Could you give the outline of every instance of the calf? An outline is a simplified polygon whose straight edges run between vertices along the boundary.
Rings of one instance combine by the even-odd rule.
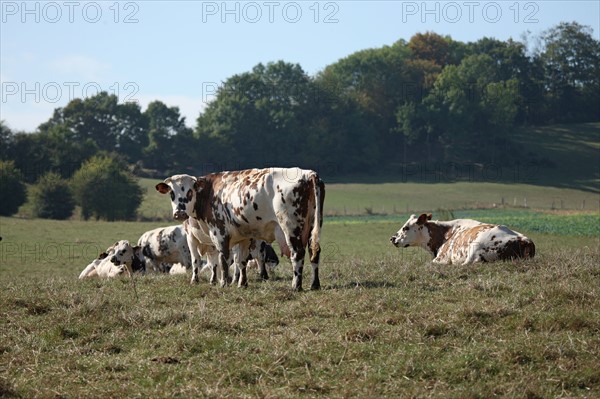
[[[279,263],[279,259],[275,251],[271,245],[261,240],[252,240],[250,247],[250,255],[252,259],[248,261],[248,265],[252,262],[259,271],[261,278],[265,279],[265,280],[269,278],[267,271],[267,269],[274,269]]]
[[[124,266],[117,266],[111,263],[110,258],[115,252],[109,248],[107,251],[102,253],[85,268],[79,275],[79,279],[92,278],[92,277],[109,278],[115,277],[120,275],[126,270]]]
[[[141,247],[137,246],[131,246],[127,240],[121,240],[115,244],[114,253],[110,259],[113,264],[118,266],[120,265],[124,265],[130,275],[134,272],[144,272],[146,269],[145,263]]]
[[[192,268],[192,261],[189,247],[183,226],[179,225],[154,229],[146,232],[139,238],[137,245],[141,247],[146,264],[146,270],[149,271],[169,273],[172,265],[179,263],[187,269]]]
[[[256,267],[259,272],[260,276],[264,281],[269,279],[267,268],[272,269],[279,264],[279,258],[271,245],[262,240],[257,240],[251,239],[249,249],[250,253],[247,259],[247,267]],[[234,282],[239,281],[241,269],[240,264],[241,264],[239,246],[233,248],[234,253],[233,262],[235,265],[235,273]]]
[[[440,263],[468,264],[475,262],[488,262],[521,258],[532,258],[535,254],[535,245],[531,239],[502,225],[488,224],[469,219],[458,219],[445,222],[439,221],[431,221],[432,214],[422,214],[418,217],[413,214],[404,225],[390,240],[395,247],[421,246],[433,255],[433,262]]]
[[[138,251],[136,256],[131,256],[129,264],[130,270],[125,263],[121,261],[127,259],[129,248],[133,254],[134,250],[127,241],[118,241],[104,252],[99,255],[98,258],[91,262],[79,275],[79,279],[89,278],[93,277],[110,278],[118,276],[127,271],[143,271],[144,267],[143,261]]]
[[[189,228],[193,235],[208,237],[218,253],[218,262],[222,271],[221,286],[226,285],[229,279],[228,262],[231,250],[236,244],[240,245],[241,273],[239,286],[247,285],[246,268],[246,259],[249,253],[250,239],[259,239],[269,242],[278,241],[283,253],[290,255],[294,273],[292,288],[302,290],[302,275],[305,253],[307,246],[313,271],[312,290],[321,288],[318,273],[319,258],[321,249],[319,243],[322,224],[322,212],[325,193],[324,184],[315,171],[293,168],[271,168],[215,173],[199,177],[187,175],[175,175],[156,185],[156,190],[162,194],[170,194],[174,218],[181,221],[190,219]],[[200,269],[194,261],[192,282]],[[194,259],[194,249],[190,247]]]
[[[194,269],[203,270],[206,268],[211,271],[210,283],[215,285],[217,277],[216,268],[217,270],[219,254],[208,235],[194,219],[186,219],[183,224],[184,231],[193,261]],[[249,255],[246,261],[251,260],[257,264],[261,277],[265,280],[269,278],[265,266],[274,267],[280,262],[272,246],[261,240],[257,240],[251,239],[248,247]],[[242,251],[239,244],[233,247],[231,251],[231,255],[228,261],[228,265],[235,264],[235,273],[234,282],[240,282],[241,274]],[[201,257],[206,255],[207,259],[207,263],[200,269]],[[198,273],[192,276],[192,283],[199,281]]]

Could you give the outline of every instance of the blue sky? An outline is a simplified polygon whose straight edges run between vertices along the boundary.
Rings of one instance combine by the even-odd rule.
[[[120,101],[138,101],[144,110],[149,102],[157,99],[179,107],[189,126],[194,126],[197,117],[220,83],[234,74],[249,71],[255,64],[281,60],[300,64],[311,76],[328,65],[358,50],[389,45],[400,39],[409,40],[414,33],[432,31],[465,42],[477,40],[485,36],[505,40],[511,37],[518,41],[526,30],[535,35],[563,21],[574,21],[593,27],[595,39],[600,37],[600,1],[321,1],[267,1],[67,1],[45,2],[1,1],[0,62],[1,101],[0,116],[12,129],[32,131],[41,123],[50,118],[54,109],[66,105],[71,98],[91,96],[101,89],[118,95]]]

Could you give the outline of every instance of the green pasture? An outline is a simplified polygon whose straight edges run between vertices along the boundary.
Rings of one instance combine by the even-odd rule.
[[[524,156],[524,176],[534,184],[543,186],[566,187],[598,193],[600,192],[600,122],[582,124],[558,125],[539,127],[523,127],[517,130],[515,140],[519,146],[519,150]]]
[[[569,188],[546,187],[529,184],[476,183],[464,182],[431,184],[411,183],[334,183],[328,184],[326,180],[326,198],[324,210],[326,215],[333,216],[381,214],[407,214],[419,212],[434,212],[438,209],[473,209],[499,207],[556,210],[600,211],[600,194]],[[157,179],[141,179],[140,183],[145,191],[144,201],[139,211],[143,219],[155,220],[159,219],[170,220],[172,211],[169,198],[156,192],[154,186],[160,181]]]
[[[478,398],[600,398],[600,217],[597,124],[522,131],[519,140],[538,162],[534,169],[502,169],[502,178],[489,175],[455,182],[420,179],[370,179],[357,183],[326,181],[325,220],[322,233],[321,291],[296,293],[291,290],[292,271],[288,260],[283,258],[268,282],[260,282],[255,271],[250,271],[248,289],[210,286],[204,274],[199,285],[189,285],[189,276],[148,275],[110,280],[77,280],[78,273],[103,250],[121,238],[135,242],[145,230],[173,224],[169,199],[153,190],[159,179],[140,179],[146,194],[136,222],[79,221],[78,215],[67,221],[32,219],[26,204],[16,217],[0,217],[0,398],[182,397],[229,398],[347,397]],[[412,213],[431,212],[435,218],[469,218],[506,225],[534,239],[537,254],[533,260],[469,265],[435,265],[427,253],[419,248],[397,249],[388,241]],[[310,285],[310,267],[304,268],[304,287]]]
[[[422,249],[395,249],[387,240],[400,226],[403,216],[327,217],[322,236],[321,291],[297,293],[291,290],[291,266],[284,258],[266,283],[259,281],[257,273],[251,271],[248,289],[210,286],[205,275],[199,285],[189,285],[189,276],[152,275],[118,279],[77,281],[77,276],[97,251],[122,238],[135,241],[141,233],[165,222],[95,222],[0,218],[0,286],[0,396],[17,398],[178,397],[234,398],[327,397],[510,398],[595,397],[600,396],[600,291],[600,260],[598,230],[586,226],[578,236],[562,228],[571,217],[596,218],[597,214],[538,214],[553,222],[545,231],[523,230],[535,240],[538,254],[534,260],[463,266],[436,266]],[[509,218],[526,226],[535,215],[526,211],[476,211],[479,218]],[[306,287],[311,270],[304,270]]]
[[[82,221],[78,220],[58,221],[1,217],[0,222],[0,235],[4,238],[0,245],[0,279],[33,273],[48,276],[61,272],[76,275],[101,252],[118,240],[126,239],[134,243],[146,231],[162,226],[177,224],[173,221],[127,222]],[[407,220],[408,214],[390,215],[336,216],[326,216],[322,235],[323,257],[325,262],[344,260],[355,257],[370,258],[402,256],[414,253],[427,261],[426,252],[419,250],[398,251],[390,245],[389,239]],[[578,248],[598,245],[600,236],[600,214],[595,212],[579,213],[544,212],[521,209],[491,209],[487,210],[461,210],[451,212],[455,218],[474,218],[485,222],[504,224],[535,239],[540,236],[542,243],[546,241],[564,248]],[[448,215],[448,211],[434,213],[434,218],[443,218]]]

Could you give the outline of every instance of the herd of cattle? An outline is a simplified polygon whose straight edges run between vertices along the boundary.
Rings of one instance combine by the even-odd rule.
[[[211,272],[210,282],[217,283],[217,265],[221,272],[220,285],[224,286],[230,283],[230,267],[235,268],[233,281],[241,287],[248,286],[246,268],[252,263],[256,264],[263,279],[268,279],[267,267],[272,268],[280,262],[270,243],[277,241],[282,254],[290,259],[293,269],[293,288],[301,291],[304,260],[307,248],[312,269],[311,289],[320,289],[319,271],[320,241],[325,193],[324,183],[314,171],[295,168],[270,168],[216,173],[198,177],[183,174],[172,176],[157,184],[156,189],[160,194],[170,194],[174,220],[181,221],[181,225],[154,229],[143,234],[135,247],[125,240],[116,242],[85,268],[80,274],[79,279],[95,276],[110,277],[136,272],[185,273],[188,269],[192,270],[191,282],[198,282],[200,270],[207,269]],[[460,219],[444,222],[431,220],[431,214],[413,215],[390,240],[397,247],[420,246],[432,254],[434,262],[461,264],[534,257],[536,247],[529,238],[504,226],[482,223],[474,220]]]

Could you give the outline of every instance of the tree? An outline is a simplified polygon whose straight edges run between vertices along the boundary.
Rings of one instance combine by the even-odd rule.
[[[427,32],[425,33],[416,33],[409,41],[408,46],[412,51],[415,57],[418,59],[431,61],[437,65],[443,67],[449,63],[451,59],[450,45],[451,39],[448,37],[445,38],[433,32]]]
[[[114,157],[102,156],[94,156],[83,165],[74,175],[72,179],[72,186],[76,203],[81,206],[82,216],[86,220],[90,217],[100,218],[111,221],[118,220],[128,220],[135,217],[137,209],[141,203],[143,196],[142,190],[133,177],[128,171],[124,163]]]
[[[0,215],[5,216],[9,216],[17,212],[19,207],[25,202],[27,198],[25,185],[23,182],[20,171],[17,169],[12,161],[0,161]]]
[[[98,151],[97,147],[90,139],[82,140],[76,139],[75,134],[63,125],[56,125],[43,132],[33,133],[17,133],[12,136],[7,151],[7,158],[13,160],[16,166],[22,173],[24,180],[29,183],[33,183],[44,174],[51,171],[58,173],[64,178],[70,177],[81,165],[87,159]]]
[[[538,55],[545,68],[545,84],[549,93],[549,99],[551,104],[550,115],[553,119],[559,122],[596,121],[600,120],[600,41],[594,39],[592,35],[592,29],[581,25],[575,22],[567,23],[563,22],[545,32],[542,36],[544,51]]]
[[[448,65],[438,77],[433,89],[423,102],[427,109],[430,127],[443,145],[445,161],[452,161],[468,159],[472,161],[495,161],[496,139],[501,135],[505,135],[513,125],[517,113],[518,95],[518,83],[517,79],[500,80],[497,63],[486,54],[466,56],[459,66]]]
[[[354,121],[347,133],[349,142],[356,147],[353,151],[362,153],[361,166],[356,165],[356,169],[371,169],[381,165],[379,159],[391,160],[397,157],[399,147],[403,139],[396,134],[396,112],[399,106],[411,101],[419,101],[423,88],[424,76],[405,41],[401,40],[393,45],[375,49],[370,49],[357,52],[327,67],[315,78],[319,84],[334,93],[337,102],[354,109],[352,114],[347,115]],[[431,63],[428,67],[436,67]]]
[[[192,130],[185,125],[185,117],[181,117],[180,112],[178,107],[170,107],[159,101],[154,101],[149,104],[144,114],[148,124],[148,145],[143,149],[144,157],[144,165],[151,168],[163,171],[171,169],[183,162],[189,161],[185,155],[188,152],[180,150],[195,146],[190,142],[183,142],[192,137]]]
[[[75,202],[70,188],[66,180],[63,180],[59,174],[53,172],[49,172],[42,176],[38,181],[31,189],[30,193],[32,202],[34,207],[34,212],[35,216],[42,218],[63,220],[69,218],[72,214],[75,206]]]
[[[140,160],[142,155],[142,149],[147,145],[146,122],[142,115],[139,105],[134,103],[119,104],[117,95],[110,95],[106,92],[101,92],[96,95],[85,99],[77,98],[71,101],[63,108],[56,108],[51,119],[39,126],[39,132],[46,133],[58,127],[68,130],[72,135],[72,140],[84,142],[89,141],[97,146],[99,150],[110,152],[116,151],[126,156],[131,163]]]
[[[0,160],[9,160],[10,148],[13,144],[14,140],[14,135],[12,131],[9,127],[4,120],[0,120]]]
[[[198,118],[196,132],[203,147],[202,159],[209,163],[237,168],[255,166],[289,165],[301,163],[306,141],[307,129],[311,122],[310,110],[316,99],[312,82],[299,65],[280,62],[265,65],[259,63],[252,71],[230,77],[217,92],[216,99],[209,104],[205,112]]]

